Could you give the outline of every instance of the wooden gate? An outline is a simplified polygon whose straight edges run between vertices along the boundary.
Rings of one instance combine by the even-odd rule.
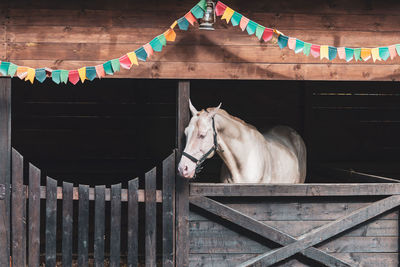
[[[41,185],[41,170],[29,163],[28,172],[24,174],[24,166],[23,157],[16,150],[12,149],[11,218],[11,242],[7,242],[7,238],[0,239],[0,245],[3,249],[8,248],[11,254],[10,263],[14,266],[37,266],[44,261],[47,267],[56,266],[56,262],[61,262],[63,266],[71,266],[76,263],[80,266],[104,266],[106,262],[110,266],[119,266],[123,262],[130,266],[138,266],[139,256],[139,203],[144,203],[145,207],[144,230],[145,247],[144,252],[144,261],[146,266],[154,266],[161,263],[161,257],[157,258],[157,254],[162,254],[162,266],[174,266],[174,197],[175,165],[175,151],[163,161],[162,170],[162,190],[156,190],[157,169],[155,168],[145,174],[145,189],[139,189],[139,182],[138,178],[128,181],[128,188],[122,188],[121,184],[116,184],[107,189],[104,185],[92,187],[81,185],[74,187],[72,183],[63,182],[62,186],[58,186],[58,181],[46,176],[46,185]],[[156,244],[157,222],[157,203],[162,203],[162,252],[157,250]],[[127,213],[126,227],[121,227],[121,213]],[[44,210],[44,221],[40,221],[41,217],[41,198],[45,201]],[[126,253],[121,254],[122,236],[126,236],[125,243]],[[110,232],[105,231],[105,223],[110,223]],[[90,223],[95,223],[90,228],[94,230],[92,235],[89,231]],[[73,248],[77,246],[77,254],[73,253]],[[107,214],[106,205],[110,205],[110,210]],[[5,195],[1,194],[1,201],[5,200]],[[26,186],[24,181],[30,181]],[[91,235],[94,240],[88,240]],[[89,249],[89,243],[94,246]],[[93,254],[88,253],[93,250]]]

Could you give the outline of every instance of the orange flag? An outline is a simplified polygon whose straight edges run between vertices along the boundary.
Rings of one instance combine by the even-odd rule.
[[[171,41],[174,42],[176,38],[176,34],[174,30],[172,28],[168,29],[165,33],[164,31],[164,35],[167,41]]]
[[[153,55],[153,50],[150,44],[148,43],[143,46],[147,54],[148,58]]]
[[[361,48],[361,54],[360,54],[362,59],[365,61],[369,60],[371,57],[371,49],[369,48]]]
[[[28,67],[18,66],[16,73],[16,74],[21,80],[24,79],[27,75],[27,73]]]

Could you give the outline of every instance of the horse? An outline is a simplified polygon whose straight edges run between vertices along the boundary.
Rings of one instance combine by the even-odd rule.
[[[181,176],[189,179],[194,178],[201,169],[203,162],[218,153],[223,161],[220,178],[222,183],[304,183],[306,175],[306,146],[300,135],[290,127],[284,126],[276,126],[262,134],[255,127],[232,115],[220,108],[222,103],[217,107],[213,107],[197,111],[189,99],[189,105],[192,116],[188,125],[185,129],[186,144],[178,166],[178,171]]]

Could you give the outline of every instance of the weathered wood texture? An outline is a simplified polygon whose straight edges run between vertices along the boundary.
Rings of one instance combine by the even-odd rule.
[[[40,254],[40,224],[41,220],[40,211],[40,170],[31,164],[29,164],[29,203],[28,212],[29,216],[28,223],[29,227],[28,234],[28,261],[29,267],[34,267],[39,266]],[[69,266],[64,264],[63,264],[63,266]]]
[[[0,41],[3,47],[0,58],[10,60],[18,64],[31,66],[73,69],[78,67],[95,65],[120,56],[139,47],[165,31],[174,20],[184,15],[197,2],[176,0],[165,2],[154,0],[139,4],[124,0],[117,0],[112,6],[91,1],[82,6],[78,1],[59,6],[49,5],[41,3],[29,5],[21,1],[3,4],[4,10],[0,16],[3,26],[0,30]],[[157,53],[146,62],[130,71],[125,70],[113,77],[158,78],[263,79],[360,80],[396,80],[400,78],[398,71],[399,57],[393,61],[373,63],[371,61],[346,63],[341,60],[335,60],[331,63],[295,54],[287,49],[282,51],[275,45],[261,43],[254,37],[217,19],[215,32],[202,31],[192,26],[188,32],[183,32],[177,29],[177,40],[166,47],[163,52]],[[308,42],[339,46],[375,47],[397,43],[399,2],[387,1],[381,6],[375,1],[358,0],[349,2],[341,1],[291,1],[283,3],[262,3],[252,0],[226,2],[229,6],[265,26],[276,27],[288,35],[296,37]]]

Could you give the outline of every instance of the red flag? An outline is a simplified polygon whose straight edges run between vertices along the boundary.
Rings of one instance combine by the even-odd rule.
[[[189,12],[184,16],[188,21],[193,27],[194,24],[197,20],[193,15],[191,12]]]
[[[272,39],[273,34],[273,30],[269,28],[265,28],[264,32],[262,36],[262,39],[266,42],[267,42]]]
[[[76,85],[76,83],[80,80],[78,70],[73,70],[69,71],[69,80],[72,84]]]
[[[320,46],[318,45],[314,45],[314,43],[311,47],[311,54],[315,57],[319,57],[320,55]]]
[[[126,55],[124,55],[119,58],[120,66],[125,69],[130,69],[132,64],[132,63],[128,56]]]
[[[215,12],[217,16],[220,16],[224,14],[225,10],[227,7],[226,5],[219,1],[215,7]]]

